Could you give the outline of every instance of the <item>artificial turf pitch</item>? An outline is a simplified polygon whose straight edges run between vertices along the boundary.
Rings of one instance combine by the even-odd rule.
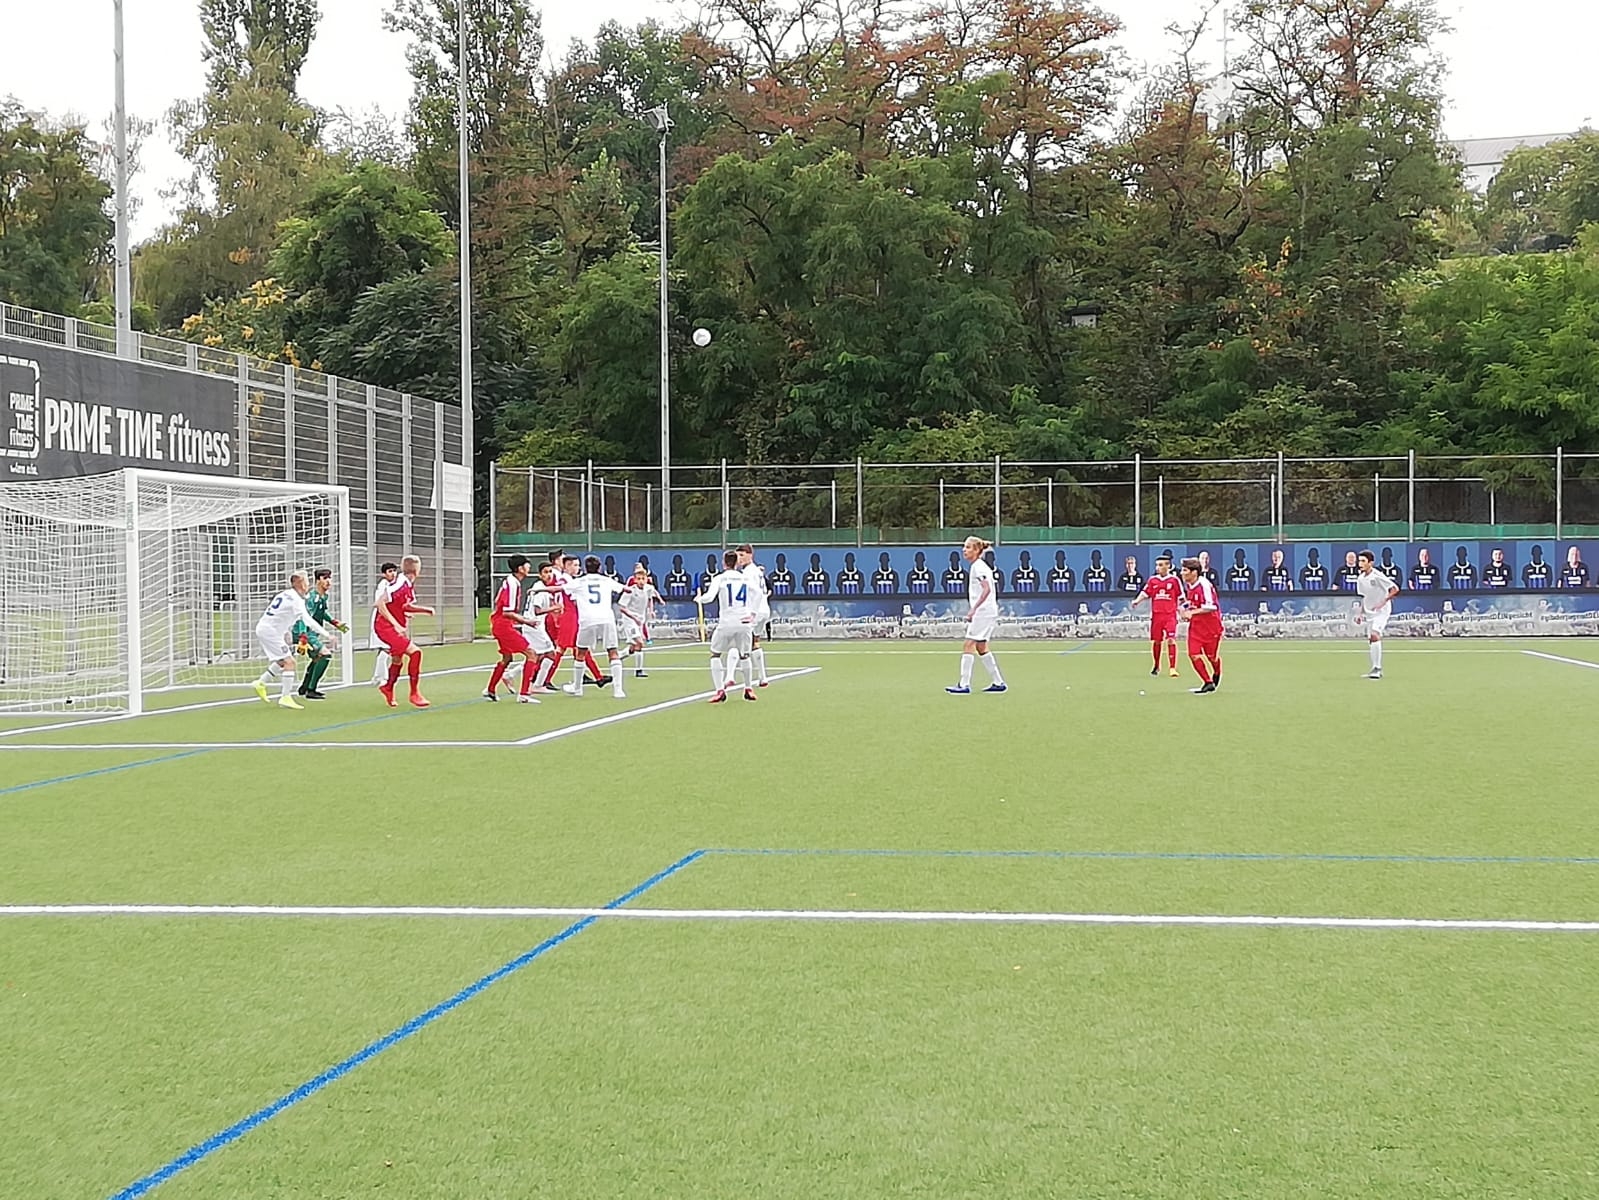
[[[1595,781],[1599,651],[1591,642],[1391,643],[1383,682],[1366,682],[1361,644],[1232,643],[1222,693],[1195,698],[1129,644],[997,643],[1009,693],[948,697],[958,652],[939,645],[777,643],[768,654],[774,675],[819,666],[762,690],[758,704],[669,703],[707,689],[702,650],[662,651],[622,702],[602,692],[527,706],[479,701],[487,669],[429,678],[430,711],[389,710],[365,687],[294,714],[253,702],[29,733],[46,719],[0,721],[0,905],[404,906],[596,909],[642,887],[629,908],[716,910],[693,920],[520,915],[0,915],[0,1180],[14,1197],[1202,1197],[1573,1197],[1599,1194],[1599,933],[1558,930],[974,923],[925,913],[1599,921],[1599,840]],[[760,910],[902,914],[895,920],[762,918]],[[430,670],[489,660],[482,645],[430,653]]]

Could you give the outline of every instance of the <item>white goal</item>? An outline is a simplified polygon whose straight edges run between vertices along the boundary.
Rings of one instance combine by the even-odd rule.
[[[291,571],[333,570],[329,613],[351,624],[351,555],[348,493],[346,488],[129,469],[103,475],[51,481],[0,483],[0,715],[47,711],[144,711],[152,694],[247,685],[265,668],[254,638],[254,626],[273,596],[287,587]],[[330,685],[352,679],[353,641],[346,636],[328,671]]]

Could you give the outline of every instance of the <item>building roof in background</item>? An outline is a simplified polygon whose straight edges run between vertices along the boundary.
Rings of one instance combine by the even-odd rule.
[[[1510,152],[1521,147],[1540,147],[1555,141],[1575,136],[1575,132],[1456,140],[1451,143],[1460,155],[1463,164],[1467,169],[1497,167],[1501,166]]]

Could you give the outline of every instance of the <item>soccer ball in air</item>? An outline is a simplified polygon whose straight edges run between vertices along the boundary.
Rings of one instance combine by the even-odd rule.
[[[711,343],[712,336],[709,330],[703,327],[699,327],[694,330],[692,334],[692,339],[695,345],[703,348]]]

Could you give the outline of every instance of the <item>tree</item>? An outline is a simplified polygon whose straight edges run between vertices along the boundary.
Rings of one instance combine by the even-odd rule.
[[[94,170],[95,152],[81,124],[55,122],[41,115],[24,112],[15,100],[0,101],[0,300],[55,312],[75,313],[93,296],[104,265],[108,260],[112,224],[105,208],[112,189]]]
[[[294,297],[283,324],[286,338],[298,346],[302,355],[320,359],[327,333],[347,320],[358,299],[372,287],[409,275],[428,271],[454,259],[454,243],[440,216],[429,208],[426,196],[386,167],[365,162],[350,173],[321,180],[281,226],[269,267],[273,276]]]
[[[1599,132],[1586,130],[1570,138],[1559,139],[1539,147],[1521,147],[1511,151],[1498,175],[1489,185],[1478,220],[1478,228],[1496,249],[1508,253],[1569,247],[1585,224],[1599,222]]]
[[[165,325],[175,325],[212,299],[235,295],[264,274],[279,224],[306,190],[328,167],[316,140],[320,125],[316,113],[299,98],[294,87],[312,40],[318,12],[314,0],[200,0],[208,73],[207,93],[197,102],[178,104],[169,115],[183,153],[193,164],[186,204],[177,221],[142,251],[137,262],[141,291]]]

